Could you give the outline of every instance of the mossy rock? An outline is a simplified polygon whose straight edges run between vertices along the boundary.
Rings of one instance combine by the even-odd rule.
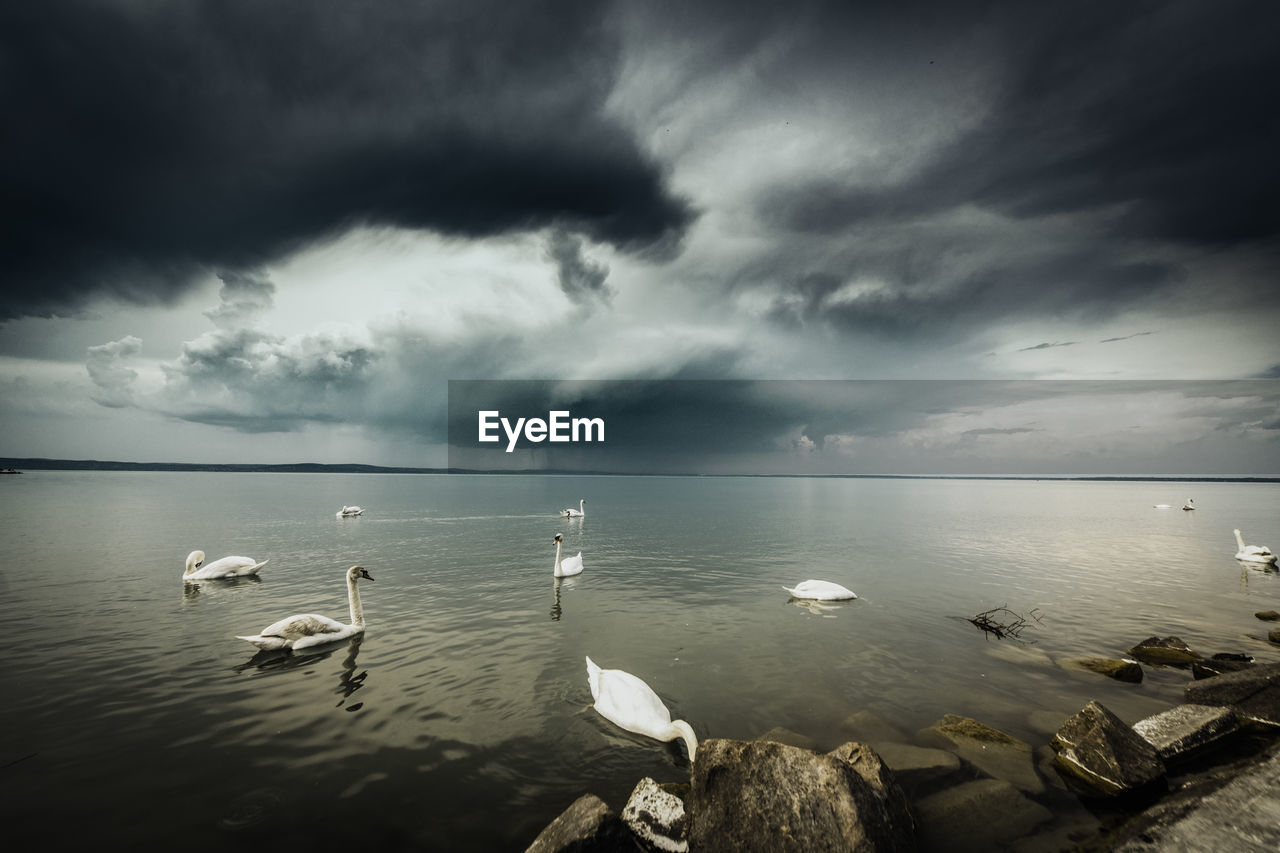
[[[1255,613],[1255,617],[1260,620],[1267,621],[1280,621],[1280,612],[1273,610],[1269,610],[1267,611],[1260,611]]]
[[[1071,667],[1085,670],[1103,675],[1121,681],[1129,683],[1140,683],[1143,679],[1143,670],[1137,661],[1124,659],[1085,658],[1087,659],[1075,659],[1067,662]]]
[[[1141,662],[1158,665],[1188,666],[1194,661],[1202,659],[1202,656],[1191,649],[1179,637],[1171,636],[1166,638],[1150,637],[1129,650],[1128,653]]]

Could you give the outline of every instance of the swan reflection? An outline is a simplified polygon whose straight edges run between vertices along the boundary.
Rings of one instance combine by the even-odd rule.
[[[261,675],[278,674],[302,667],[310,667],[335,655],[343,647],[337,643],[295,650],[278,649],[257,651],[248,661],[235,667],[236,672],[255,670]],[[363,687],[368,671],[356,672],[358,654],[365,635],[360,634],[349,638],[345,647],[346,653],[341,664],[341,670],[338,674],[339,686],[333,691],[342,697],[339,707],[345,704],[346,700]],[[348,711],[357,710],[362,703],[346,707]]]
[[[826,618],[836,618],[832,611],[837,611],[846,605],[842,602],[821,602],[810,599],[803,599],[792,597],[787,602],[816,615]]]
[[[225,591],[262,583],[262,578],[255,574],[240,576],[198,581],[184,580],[182,593],[184,604],[192,603],[202,595],[215,595]]]

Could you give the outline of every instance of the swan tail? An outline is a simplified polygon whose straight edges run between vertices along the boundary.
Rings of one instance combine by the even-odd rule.
[[[269,562],[269,558],[260,562],[246,570],[245,574],[255,574],[263,567]]]
[[[249,636],[239,636],[238,634],[237,638],[247,641],[264,650],[272,650],[286,648],[286,642],[283,638],[257,635]]]
[[[589,685],[593,700],[598,699],[599,691],[599,681],[601,668],[597,665],[587,656],[586,661]]]
[[[789,588],[783,586],[782,588],[793,596],[796,597],[800,597],[797,589]]]

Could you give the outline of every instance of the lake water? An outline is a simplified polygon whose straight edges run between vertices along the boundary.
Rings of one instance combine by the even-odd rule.
[[[1232,527],[1242,527],[1249,543],[1280,545],[1280,484],[1033,481],[31,472],[0,479],[0,614],[7,632],[0,717],[0,794],[7,838],[57,847],[84,840],[145,850],[214,850],[328,842],[372,849],[522,849],[579,794],[593,791],[618,810],[639,778],[688,779],[683,748],[624,733],[592,711],[583,657],[639,675],[702,737],[753,738],[781,725],[831,748],[848,738],[841,725],[856,711],[872,711],[899,727],[907,740],[948,712],[974,717],[1040,747],[1064,717],[1096,698],[1130,722],[1178,703],[1188,672],[1150,667],[1140,686],[1067,670],[1056,662],[1075,656],[1117,656],[1146,636],[1175,634],[1202,652],[1246,651],[1266,663],[1280,660],[1254,611],[1280,608],[1279,576],[1235,562]],[[305,654],[261,653],[238,638],[293,612],[319,612],[347,621],[344,570],[362,564],[376,580],[362,583],[367,635]],[[270,560],[258,579],[182,584],[183,560],[198,547],[212,560],[231,553]],[[855,589],[860,599],[821,610],[792,602],[782,588],[812,577]],[[1036,615],[1017,643],[989,638],[966,619],[998,605]],[[1050,773],[1045,801],[1065,827],[1093,821]],[[552,575],[555,532],[584,557],[585,573],[556,583]],[[587,498],[587,518],[565,521],[556,513]],[[335,519],[343,503],[366,508],[360,519]],[[1199,509],[1178,510],[1189,495]]]

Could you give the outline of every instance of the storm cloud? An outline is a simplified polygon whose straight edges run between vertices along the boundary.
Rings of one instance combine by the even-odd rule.
[[[357,7],[335,2],[204,2],[153,4],[111,1],[8,5],[0,14],[0,49],[6,64],[0,107],[14,120],[0,142],[0,183],[11,223],[0,243],[5,296],[0,318],[70,312],[99,293],[141,302],[173,300],[204,270],[252,268],[355,225],[385,225],[471,238],[554,225],[628,251],[670,252],[694,216],[688,203],[668,190],[661,170],[602,109],[616,73],[617,45],[598,4],[581,2],[430,4],[399,2]]]

